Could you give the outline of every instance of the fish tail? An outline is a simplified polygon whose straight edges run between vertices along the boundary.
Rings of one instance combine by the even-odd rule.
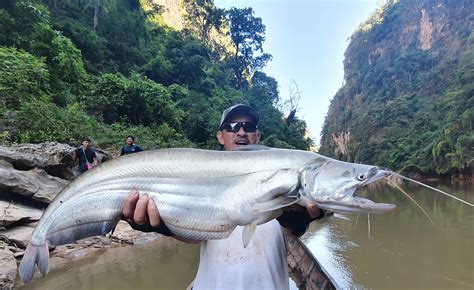
[[[43,245],[36,246],[30,242],[27,247],[19,267],[19,273],[21,280],[25,283],[30,283],[34,275],[35,270],[35,266],[38,265],[39,269],[43,276],[46,275],[49,269],[49,256],[48,245],[46,241]]]

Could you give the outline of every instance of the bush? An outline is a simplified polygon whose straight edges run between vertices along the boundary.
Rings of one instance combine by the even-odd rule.
[[[49,73],[46,65],[44,59],[38,58],[26,52],[12,48],[0,47],[0,107],[12,110],[18,110],[23,103],[31,101],[35,99],[37,100],[48,101],[47,92],[49,88]]]
[[[22,105],[16,117],[8,121],[10,125],[14,125],[16,131],[12,135],[12,142],[29,143],[37,143],[47,141],[54,141],[75,144],[83,135],[92,135],[97,130],[98,124],[96,120],[81,110],[80,106],[76,103],[63,108],[51,103],[44,103],[40,101],[34,100]]]

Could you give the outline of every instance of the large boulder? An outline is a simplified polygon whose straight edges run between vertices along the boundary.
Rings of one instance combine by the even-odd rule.
[[[0,192],[3,192],[13,194],[17,194],[32,198],[34,200],[44,203],[50,203],[63,187],[67,185],[68,181],[60,178],[48,175],[43,169],[35,168],[27,171],[15,169],[10,163],[0,159]]]
[[[46,143],[34,144],[25,144],[9,146],[4,146],[0,145],[0,158],[5,160],[12,164],[15,169],[22,170],[29,170],[35,168],[39,168],[43,169],[50,175],[62,178],[63,179],[72,180],[74,177],[74,162],[71,157],[71,152],[76,149],[76,148],[69,145],[56,142],[44,142]],[[93,148],[97,154],[97,158],[99,162],[103,162],[113,158],[109,153],[102,150]]]
[[[20,222],[37,221],[42,216],[43,210],[26,206],[13,203],[13,201],[4,201],[0,200],[0,227],[7,227],[15,223]]]
[[[32,233],[36,224],[37,223],[32,223],[34,224],[29,224],[24,226],[20,226],[5,230],[0,233],[0,237],[4,239],[8,240],[9,244],[13,244],[22,249],[25,249],[29,242]]]
[[[69,153],[74,149],[72,146],[55,142],[45,142],[47,143],[35,144],[27,144],[8,146],[0,146],[0,159],[4,159],[13,165],[13,167],[19,170],[29,170],[35,168],[42,168],[51,175],[70,180],[74,177],[72,160]]]

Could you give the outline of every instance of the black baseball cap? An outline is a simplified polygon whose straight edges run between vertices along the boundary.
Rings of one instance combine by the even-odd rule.
[[[258,124],[259,120],[259,116],[256,110],[250,106],[249,105],[241,104],[236,104],[224,110],[221,119],[219,128],[221,128],[223,124],[227,121],[232,117],[236,115],[243,115],[251,117],[256,124]]]

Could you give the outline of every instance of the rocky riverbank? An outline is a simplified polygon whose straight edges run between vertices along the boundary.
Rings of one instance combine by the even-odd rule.
[[[69,153],[76,148],[71,146],[54,142],[47,143],[19,145],[9,147],[0,145],[0,289],[10,289],[15,287],[15,280],[19,284],[17,277],[17,265],[22,256],[34,227],[47,206],[61,190],[65,186],[74,178],[74,164]],[[161,235],[154,233],[144,233],[132,230],[126,222],[120,222],[113,235],[109,235],[105,237],[94,237],[82,240],[75,243],[51,248],[51,256],[65,259],[83,256],[102,248],[128,245],[158,239]],[[100,163],[113,158],[113,155],[105,151],[95,149]],[[55,263],[60,263],[61,259],[55,259]]]

